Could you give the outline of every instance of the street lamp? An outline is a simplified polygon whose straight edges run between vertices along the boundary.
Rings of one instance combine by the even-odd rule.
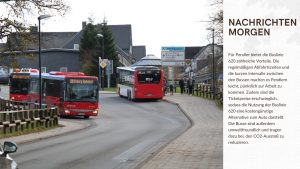
[[[213,99],[215,99],[215,70],[214,66],[215,68],[214,59],[214,35],[215,31],[214,33],[215,29],[213,28],[207,28],[207,30],[211,30],[212,32],[212,85]]]
[[[45,19],[51,17],[50,15],[41,15],[38,17],[39,31],[38,38],[39,54],[39,107],[41,110],[42,106],[42,85],[41,70],[41,24],[40,24],[42,19]]]
[[[102,56],[101,56],[103,60],[104,58],[104,36],[103,35],[99,33],[98,35],[97,33],[97,37],[101,38],[102,40]],[[102,78],[101,73],[102,75],[100,64],[100,56],[99,59],[99,78],[100,88],[101,90],[101,86],[103,91],[103,86],[101,82],[102,82]]]

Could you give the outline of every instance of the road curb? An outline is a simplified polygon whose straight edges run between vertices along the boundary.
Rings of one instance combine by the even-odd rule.
[[[163,101],[176,105],[180,110],[187,118],[190,122],[191,124],[191,126],[187,128],[187,130],[186,131],[193,126],[194,126],[194,121],[192,119],[180,105],[180,104],[170,100],[164,99],[163,100]]]
[[[158,149],[158,150],[154,152],[148,157],[143,161],[137,165],[137,166],[133,168],[135,169],[139,169],[145,165],[159,153],[165,148],[169,145],[175,140],[181,136],[191,128],[194,126],[194,122],[190,116],[186,113],[180,105],[181,104],[176,103],[176,102],[165,99],[163,99],[161,100],[175,105],[179,108],[179,109],[184,115],[189,120],[190,124],[184,131],[175,137],[164,145],[163,145],[159,148]]]
[[[117,92],[109,91],[99,91],[99,94],[117,94]]]

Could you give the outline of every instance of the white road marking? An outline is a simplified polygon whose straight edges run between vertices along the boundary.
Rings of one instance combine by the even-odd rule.
[[[152,140],[146,140],[130,148],[117,156],[112,159],[117,160],[119,160],[123,162],[126,162],[127,161],[133,156],[139,152],[143,151],[145,148],[154,143],[154,141]]]

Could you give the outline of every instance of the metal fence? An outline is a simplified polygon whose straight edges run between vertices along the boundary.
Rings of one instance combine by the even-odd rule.
[[[55,126],[59,125],[58,124],[58,111],[57,107],[52,107],[41,109],[37,109],[38,105],[36,104],[11,101],[0,99],[0,134],[6,134],[23,131],[27,129],[32,129],[47,128]]]
[[[200,96],[200,97],[213,98],[213,93],[212,86],[209,84],[195,84],[194,86],[193,95]],[[219,100],[222,105],[223,103],[223,86],[216,86],[215,89],[215,99]]]
[[[195,83],[190,92],[188,86],[187,88],[186,84],[183,90],[183,93],[188,94],[193,94],[191,95],[202,97],[212,99],[213,97],[212,85],[208,84]],[[223,104],[223,86],[221,85],[217,85],[215,88],[215,99],[220,101],[221,104]],[[174,92],[181,92],[181,90],[179,86],[177,84],[174,89]]]

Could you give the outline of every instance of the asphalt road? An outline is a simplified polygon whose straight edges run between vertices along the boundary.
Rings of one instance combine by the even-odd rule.
[[[88,123],[93,123],[92,127],[73,133],[60,136],[19,145],[18,152],[12,155],[19,165],[20,169],[115,169],[121,169],[132,168],[136,166],[174,138],[187,129],[190,124],[184,115],[176,106],[163,101],[145,102],[131,102],[123,98],[119,98],[116,94],[102,94],[100,97],[100,116],[88,119],[71,119],[84,121]]]

